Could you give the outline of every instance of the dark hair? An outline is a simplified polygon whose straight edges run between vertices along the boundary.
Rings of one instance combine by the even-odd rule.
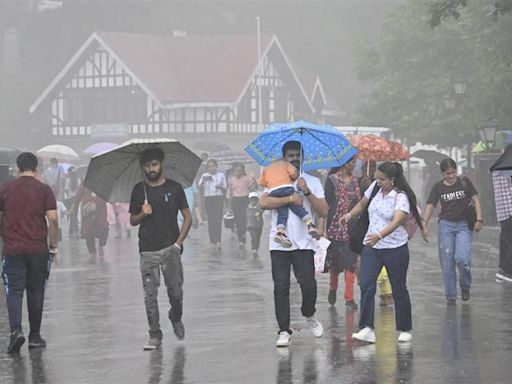
[[[57,165],[58,165],[58,159],[56,158],[50,158],[50,164]]]
[[[383,162],[378,166],[378,170],[383,173],[389,178],[393,179],[393,186],[406,194],[409,201],[410,206],[410,210],[414,217],[420,229],[423,230],[423,226],[421,220],[417,207],[417,200],[414,192],[407,182],[405,178],[401,164],[394,162]]]
[[[239,162],[236,162],[232,164],[232,169],[235,170],[236,168],[240,168],[242,169],[242,173],[245,175],[246,173],[244,164]]]
[[[445,158],[447,159],[443,159],[440,163],[440,168],[441,172],[445,172],[449,169],[451,168],[457,170],[457,166],[456,162],[453,159],[449,158]]]
[[[209,160],[208,158],[207,165],[207,166],[211,164],[213,164],[217,167],[218,165],[217,160],[216,160],[212,158],[210,158]]]
[[[152,147],[146,149],[141,152],[140,157],[140,163],[143,164],[156,160],[162,163],[165,157],[164,153],[162,149],[157,147]]]
[[[21,172],[24,172],[29,170],[35,172],[38,166],[38,160],[36,156],[32,153],[30,152],[24,152],[17,156],[16,162],[17,166]]]
[[[282,148],[282,153],[283,157],[286,156],[286,151],[291,150],[301,150],[301,148],[303,153],[303,151],[302,144],[298,141],[292,140],[294,141],[289,141],[284,144]]]

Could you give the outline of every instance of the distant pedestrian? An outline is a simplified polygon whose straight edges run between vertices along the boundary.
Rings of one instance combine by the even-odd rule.
[[[359,323],[360,331],[351,335],[355,339],[371,343],[376,341],[374,329],[374,306],[377,280],[383,266],[387,269],[392,288],[395,305],[396,328],[399,333],[398,342],[412,342],[412,323],[411,304],[407,284],[407,274],[409,262],[408,234],[404,224],[409,214],[412,214],[418,226],[422,228],[420,217],[416,207],[416,197],[404,176],[402,167],[399,163],[385,162],[379,165],[375,174],[376,179],[365,192],[363,197],[357,205],[341,219],[346,222],[360,214],[368,206],[369,224],[364,241],[364,246],[361,257],[360,278],[361,297],[360,304],[360,318]]]
[[[181,259],[184,241],[192,224],[192,216],[182,186],[176,181],[166,178],[163,173],[164,152],[159,148],[149,148],[140,153],[140,163],[144,170],[145,180],[134,187],[132,192],[129,211],[131,215],[130,221],[133,226],[140,225],[139,234],[140,268],[144,292],[144,299],[149,328],[149,340],[144,346],[144,350],[151,350],[158,349],[161,345],[162,338],[158,302],[158,288],[160,284],[160,271],[163,275],[171,308],[168,313],[175,335],[181,340],[185,337],[185,329],[182,322],[183,304],[183,269]],[[183,224],[180,229],[178,225],[178,211],[183,215]]]
[[[199,188],[203,191],[204,199],[204,206],[207,217],[210,242],[212,247],[220,249],[221,247],[222,224],[224,200],[227,184],[225,175],[217,169],[218,165],[216,159],[209,159],[207,162],[207,172],[203,173],[199,180]]]
[[[245,248],[246,236],[247,229],[246,224],[246,212],[249,202],[249,193],[253,190],[257,188],[256,182],[253,178],[246,174],[244,165],[240,163],[234,163],[232,173],[228,179],[227,197],[231,200],[231,207],[234,217],[235,226],[240,248]]]
[[[59,164],[57,158],[51,158],[49,166],[43,171],[42,178],[45,183],[50,186],[57,200],[62,198],[60,195],[63,189],[65,181],[65,173],[63,168]]]
[[[57,253],[58,219],[55,197],[50,187],[36,180],[38,163],[37,157],[33,153],[23,152],[17,158],[17,165],[20,177],[5,184],[0,191],[0,234],[4,240],[3,251],[3,268],[2,275],[4,280],[11,335],[7,353],[18,353],[25,340],[22,328],[22,305],[24,292],[26,291],[30,326],[29,341],[29,349],[46,347],[46,343],[40,333],[45,289],[50,270],[51,264]]]
[[[471,279],[472,239],[472,231],[468,226],[466,210],[471,202],[476,210],[476,222],[473,230],[478,233],[482,228],[482,213],[480,201],[477,191],[469,178],[457,176],[457,163],[449,157],[440,162],[440,168],[443,179],[434,184],[428,197],[424,215],[425,224],[422,233],[424,239],[428,241],[428,225],[434,209],[439,201],[441,205],[438,223],[438,248],[443,278],[447,304],[452,305],[456,303],[457,293],[456,285],[457,281],[456,266],[459,270],[459,282],[461,290],[461,297],[463,301],[468,301],[470,297]]]
[[[290,210],[304,222],[307,226],[309,235],[316,239],[319,235],[313,221],[312,214],[305,208],[301,205],[294,204],[292,197],[295,193],[294,183],[299,176],[298,169],[285,159],[278,159],[266,167],[261,174],[258,182],[260,186],[268,190],[269,196],[274,197],[288,197],[289,201],[289,205],[279,206],[277,209],[276,235],[274,241],[286,248],[291,247],[293,243],[289,238],[287,234],[287,221]]]
[[[249,204],[247,208],[246,216],[247,220],[247,230],[249,231],[251,238],[251,249],[254,256],[258,255],[259,246],[262,233],[263,223],[263,211],[260,205],[259,201],[259,197],[257,192],[251,192],[249,195]]]
[[[338,277],[341,272],[344,272],[344,279],[345,283],[344,292],[345,304],[348,309],[357,309],[357,305],[354,300],[354,289],[356,262],[357,255],[349,248],[349,237],[348,224],[341,221],[341,218],[353,208],[359,201],[361,197],[360,190],[357,178],[352,173],[355,166],[356,159],[352,158],[346,164],[341,167],[332,169],[325,183],[325,198],[329,207],[329,213],[327,217],[327,237],[331,242],[328,249],[330,281],[329,287],[328,300],[329,304],[334,305],[337,299]]]
[[[512,178],[509,170],[507,175],[504,171],[496,171],[492,173],[496,207],[497,219],[500,223],[501,229],[500,236],[499,259],[499,270],[496,276],[497,281],[501,282],[503,281],[512,283]],[[508,145],[508,150],[512,151],[512,145]]]
[[[302,191],[304,197],[296,192],[288,196],[280,197],[274,197],[270,195],[270,188],[265,188],[260,200],[262,209],[272,209],[271,227],[269,241],[272,275],[274,283],[274,298],[276,318],[279,326],[279,336],[276,343],[276,347],[289,347],[292,332],[290,328],[290,273],[292,267],[302,292],[302,301],[301,312],[306,319],[314,336],[320,338],[323,334],[323,326],[317,319],[315,315],[316,310],[317,286],[315,275],[314,258],[315,240],[308,233],[308,225],[296,215],[289,215],[287,223],[287,230],[288,238],[292,245],[287,247],[276,241],[278,216],[277,208],[287,207],[291,204],[296,205],[303,205],[309,213],[313,208],[320,217],[327,217],[328,207],[324,197],[324,191],[320,180],[305,173],[293,183],[293,187]],[[285,143],[282,149],[283,157],[285,161],[292,164],[299,173],[301,166],[301,143],[296,141],[290,141]]]

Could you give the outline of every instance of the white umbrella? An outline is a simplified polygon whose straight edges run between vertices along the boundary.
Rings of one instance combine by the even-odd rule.
[[[84,182],[84,186],[105,200],[115,202],[129,202],[134,185],[143,180],[143,171],[139,159],[140,152],[148,148],[158,147],[162,149],[165,155],[163,166],[165,176],[180,183],[185,188],[192,184],[202,160],[177,140],[171,139],[135,139],[126,142],[112,150],[95,155],[91,159]]]
[[[60,145],[54,144],[52,145],[48,145],[41,148],[37,150],[37,154],[42,157],[51,158],[55,158],[60,161],[70,161],[79,159],[79,155],[71,148],[64,145]]]

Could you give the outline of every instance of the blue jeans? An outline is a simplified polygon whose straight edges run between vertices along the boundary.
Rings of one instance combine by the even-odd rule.
[[[472,242],[472,231],[469,229],[466,221],[453,222],[446,220],[439,220],[438,242],[439,258],[443,274],[444,286],[447,299],[456,299],[457,295],[456,281],[457,281],[455,266],[459,269],[460,276],[459,280],[461,289],[469,289],[471,285],[471,264]]]
[[[289,204],[276,209],[278,213],[276,227],[282,226],[286,227],[289,211],[288,213],[288,209],[292,210],[292,212],[303,220],[311,219],[311,215],[309,213],[302,205]],[[273,197],[282,197],[291,196],[295,191],[294,187],[281,187],[283,188],[278,188],[270,192],[269,195]]]
[[[392,288],[392,292],[395,304],[396,329],[399,331],[412,331],[412,323],[411,304],[406,282],[409,259],[408,245],[406,244],[400,247],[391,249],[375,249],[368,246],[364,246],[361,257],[360,282],[361,295],[360,306],[360,317],[359,326],[362,328],[367,327],[374,328],[374,311],[376,287],[377,278],[383,266],[387,269],[388,275]]]

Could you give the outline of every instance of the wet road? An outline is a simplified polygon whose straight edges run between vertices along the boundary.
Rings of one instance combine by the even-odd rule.
[[[393,308],[376,308],[377,345],[364,346],[351,341],[350,335],[357,328],[358,312],[346,311],[341,299],[334,308],[327,304],[328,274],[319,275],[317,315],[324,325],[325,333],[321,339],[314,339],[300,314],[300,293],[296,284],[292,284],[292,325],[295,330],[289,350],[277,350],[274,345],[277,336],[273,305],[273,290],[265,234],[260,257],[253,257],[249,251],[240,251],[235,237],[224,230],[222,251],[208,249],[206,226],[192,231],[183,258],[185,273],[185,300],[184,321],[187,338],[181,342],[177,341],[166,318],[167,304],[165,290],[160,288],[161,321],[164,333],[162,350],[144,353],[142,347],[148,336],[138,264],[136,239],[109,239],[105,257],[89,257],[83,240],[66,239],[60,244],[60,262],[52,271],[48,289],[42,331],[49,345],[46,350],[30,351],[24,346],[20,355],[12,357],[3,352],[8,342],[8,324],[3,287],[0,291],[0,383],[47,383],[51,384],[86,383],[253,383],[257,384],[278,383],[508,383],[512,382],[512,285],[497,284],[494,279],[497,266],[497,252],[495,248],[475,247],[471,303],[448,308],[445,303],[435,241],[425,245],[418,237],[412,241],[410,270],[408,283],[413,307],[414,342],[410,345],[396,345]],[[28,329],[25,309],[24,328]]]

